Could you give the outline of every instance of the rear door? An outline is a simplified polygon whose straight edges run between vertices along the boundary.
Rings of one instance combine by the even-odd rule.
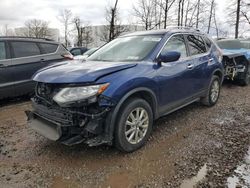
[[[209,58],[209,54],[205,43],[202,36],[189,34],[185,34],[188,46],[189,51],[190,63],[189,68],[193,78],[193,83],[192,88],[193,86],[193,92],[198,94],[198,93],[202,92],[206,89],[207,85],[207,80],[206,76],[207,66],[210,59]]]
[[[12,73],[12,78],[11,80],[13,85],[15,86],[28,85],[32,84],[31,79],[32,75],[41,67],[42,58],[41,54],[41,50],[36,42],[28,41],[10,41],[11,52],[13,59],[12,57],[12,62],[9,68],[11,69]]]
[[[0,99],[7,96],[11,95],[12,92],[11,87],[9,87],[11,84],[12,75],[11,70],[9,66],[11,65],[11,60],[8,45],[9,44],[5,41],[0,41]]]

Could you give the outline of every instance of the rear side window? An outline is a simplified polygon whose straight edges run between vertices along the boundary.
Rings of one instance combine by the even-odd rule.
[[[206,52],[206,46],[202,38],[203,37],[192,35],[188,35],[187,37],[190,53],[191,57],[193,55],[201,54]]]
[[[43,50],[43,52],[41,53],[46,54],[51,53],[55,53],[58,47],[58,45],[56,44],[43,43],[39,43],[41,47]]]
[[[5,42],[0,42],[0,60],[2,60],[6,59],[6,53]]]
[[[40,55],[40,50],[36,43],[32,42],[22,42],[16,41],[18,42],[11,42],[12,48],[13,48],[14,56],[15,58],[24,57],[39,55]]]
[[[172,37],[171,37],[167,43],[164,47],[162,51],[163,52],[172,51],[176,51],[180,53],[181,54],[181,58],[185,57],[187,56],[187,52],[185,42],[183,35],[176,35]]]

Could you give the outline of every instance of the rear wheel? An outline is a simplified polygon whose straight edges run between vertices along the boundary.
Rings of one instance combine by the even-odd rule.
[[[216,104],[219,98],[221,87],[221,82],[219,77],[215,75],[212,78],[211,82],[210,83],[209,89],[207,93],[206,97],[202,98],[201,102],[203,102],[201,103],[207,106],[212,106]]]
[[[123,106],[119,114],[120,114],[118,118],[117,125],[117,127],[115,131],[115,144],[118,149],[125,152],[131,152],[136,150],[143,146],[149,137],[152,130],[153,119],[153,115],[152,110],[150,106],[145,100],[137,98],[133,98],[133,99],[128,100]]]

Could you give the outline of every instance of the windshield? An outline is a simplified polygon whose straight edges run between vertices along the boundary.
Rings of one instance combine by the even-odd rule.
[[[223,41],[218,41],[217,43],[220,48],[223,49],[238,49],[242,48],[242,46],[239,40],[223,40],[225,41],[221,40]]]
[[[104,46],[88,58],[88,60],[93,61],[139,61],[144,59],[154,48],[159,42],[162,38],[162,35],[149,35],[145,36],[133,36],[121,37],[114,40]]]

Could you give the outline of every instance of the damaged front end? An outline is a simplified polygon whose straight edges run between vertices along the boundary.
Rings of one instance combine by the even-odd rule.
[[[112,137],[110,137],[108,123],[108,116],[112,108],[115,104],[111,99],[102,95],[104,87],[94,86],[89,86],[94,88],[91,89],[92,95],[88,95],[87,98],[83,98],[78,100],[70,100],[80,96],[74,96],[74,92],[82,88],[86,90],[85,86],[66,85],[60,84],[38,83],[36,89],[36,95],[32,99],[32,103],[33,111],[26,111],[28,119],[28,125],[38,133],[52,140],[60,142],[66,145],[72,145],[84,142],[91,146],[95,146],[103,144],[112,144]],[[70,98],[65,102],[62,98],[66,96]],[[70,92],[66,93],[65,88],[69,88]],[[94,94],[95,89],[99,90]],[[60,96],[57,95],[61,92]]]
[[[239,81],[244,80],[246,76],[249,72],[249,61],[243,54],[237,53],[233,53],[227,54],[223,54],[223,61],[225,79],[233,81]]]

